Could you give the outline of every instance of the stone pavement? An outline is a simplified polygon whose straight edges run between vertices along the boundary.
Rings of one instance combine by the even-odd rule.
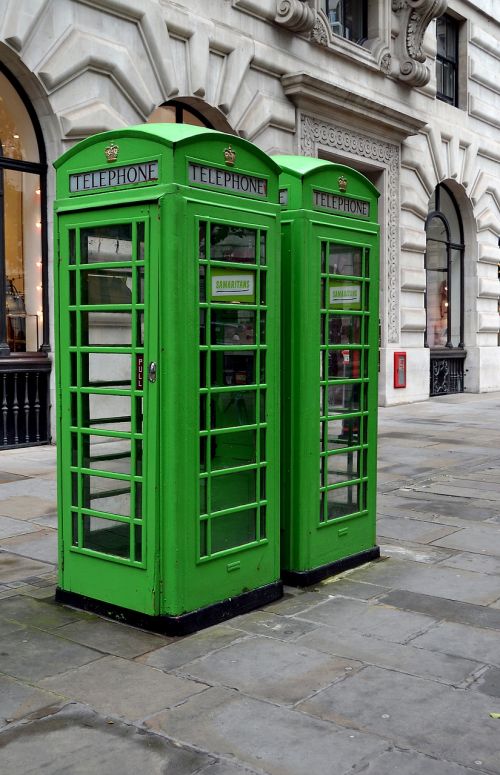
[[[379,540],[383,559],[306,590],[287,589],[284,600],[183,639],[161,637],[54,604],[56,538],[54,449],[49,447],[0,452],[0,772],[10,775],[119,775],[166,773],[177,775],[242,775],[252,773],[276,775],[372,775],[467,775],[500,772],[500,721],[489,717],[500,708],[500,394],[448,396],[415,405],[380,410]]]

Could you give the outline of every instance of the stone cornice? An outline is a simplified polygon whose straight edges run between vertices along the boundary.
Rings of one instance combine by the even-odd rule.
[[[284,75],[281,80],[284,92],[288,98],[303,110],[324,112],[326,107],[330,113],[333,108],[336,115],[350,122],[362,120],[363,126],[368,127],[379,134],[384,134],[398,140],[417,133],[425,126],[426,122],[414,114],[383,104],[378,100],[359,94],[354,93],[349,88],[332,83],[328,83],[318,77],[302,72],[298,72]]]
[[[424,86],[430,81],[430,71],[426,63],[426,57],[423,51],[423,39],[430,22],[444,13],[447,8],[447,0],[392,0],[392,10],[399,17],[400,31],[396,41],[396,46],[400,64],[398,78],[411,86]]]

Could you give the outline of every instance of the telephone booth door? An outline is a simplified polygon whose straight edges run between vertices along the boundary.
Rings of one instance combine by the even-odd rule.
[[[77,593],[99,597],[105,588],[108,602],[154,614],[159,602],[152,593],[157,572],[156,440],[157,404],[154,365],[158,359],[158,246],[150,227],[157,205],[71,212],[59,217],[59,279],[57,291],[59,318],[58,399],[61,405],[61,422],[58,441],[60,479],[61,549],[63,587]]]
[[[379,228],[377,222],[377,192],[368,180],[350,168],[320,160],[295,157],[274,157],[283,170],[280,180],[284,205],[282,215],[282,359],[284,378],[282,384],[282,579],[289,584],[306,585],[380,555],[375,542],[376,464]]]

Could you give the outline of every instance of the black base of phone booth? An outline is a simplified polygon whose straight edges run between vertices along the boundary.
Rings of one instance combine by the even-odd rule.
[[[376,546],[370,549],[341,559],[307,571],[292,571],[282,570],[281,574],[283,583],[291,586],[300,587],[305,587],[313,585],[327,578],[352,569],[373,560],[380,559],[380,547]]]

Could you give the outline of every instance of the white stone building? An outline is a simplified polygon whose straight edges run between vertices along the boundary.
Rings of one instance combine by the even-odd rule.
[[[52,290],[51,209],[54,193],[53,161],[73,143],[93,133],[154,119],[192,121],[239,134],[269,152],[302,154],[340,161],[363,171],[381,191],[380,223],[382,231],[380,309],[381,354],[380,401],[385,404],[423,400],[432,392],[500,390],[499,308],[500,212],[500,0],[330,0],[3,0],[0,11],[0,193],[3,203],[0,225],[0,412],[0,445],[42,442],[49,432],[43,412],[49,401],[43,386],[50,368],[52,335]],[[407,353],[407,383],[404,389],[393,388],[393,352]]]

